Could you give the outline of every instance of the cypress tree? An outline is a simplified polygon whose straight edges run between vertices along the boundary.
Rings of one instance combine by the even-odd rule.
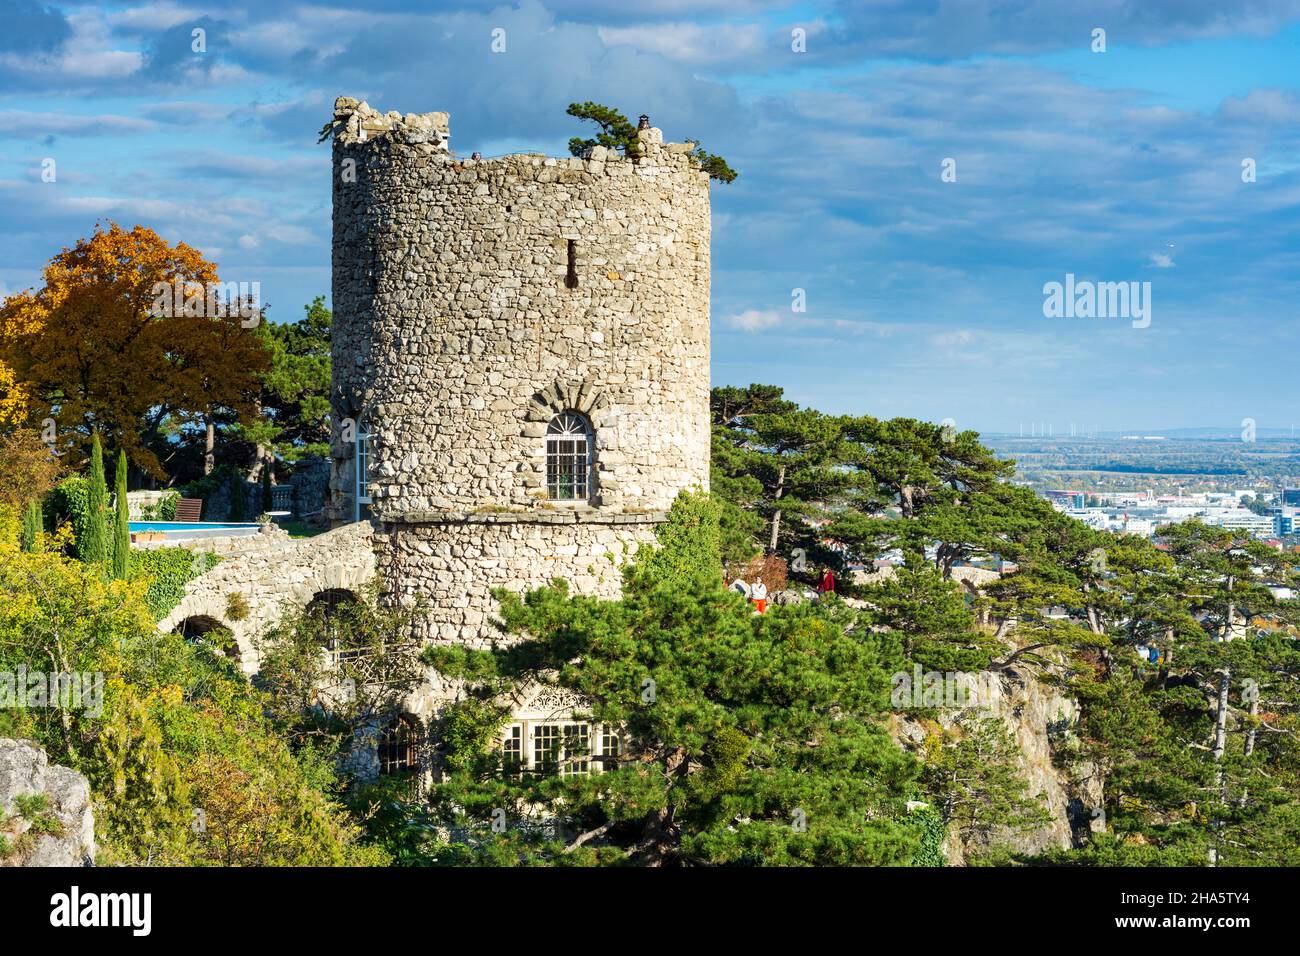
[[[113,538],[112,563],[112,576],[116,579],[122,580],[126,579],[129,569],[130,542],[129,523],[129,506],[127,498],[127,459],[124,450],[120,451],[115,477],[115,520]]]
[[[229,490],[230,503],[228,513],[228,520],[235,522],[241,522],[246,520],[244,483],[237,470],[232,468],[230,473]]]
[[[23,516],[20,537],[20,545],[22,550],[26,552],[34,552],[40,549],[40,535],[43,530],[43,518],[41,504],[38,499],[32,499],[25,510]]]
[[[87,493],[87,509],[82,536],[78,543],[78,555],[83,562],[90,564],[106,564],[109,556],[109,544],[106,520],[106,500],[107,496],[102,449],[98,432],[93,437]]]
[[[274,509],[273,500],[271,470],[269,462],[263,470],[261,481],[261,510],[263,514],[268,513]]]

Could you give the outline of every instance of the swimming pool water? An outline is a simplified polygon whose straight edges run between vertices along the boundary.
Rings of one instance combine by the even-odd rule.
[[[162,532],[177,532],[203,530],[217,530],[256,529],[259,525],[255,523],[183,522],[150,521],[129,521],[128,525],[131,532],[157,531]]]

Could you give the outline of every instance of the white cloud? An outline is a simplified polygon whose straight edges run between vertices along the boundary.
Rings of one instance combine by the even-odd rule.
[[[776,310],[763,310],[747,309],[724,320],[730,326],[746,331],[757,331],[775,326],[782,321],[782,314]]]
[[[705,26],[687,22],[672,22],[662,24],[619,27],[599,27],[597,31],[602,43],[611,47],[622,45],[630,46],[642,52],[659,54],[670,60],[703,64],[716,68],[729,61],[745,59],[764,47],[763,31],[758,24],[715,24]]]
[[[929,336],[929,342],[936,347],[948,349],[958,349],[972,345],[975,341],[975,335],[967,330],[962,329]]]

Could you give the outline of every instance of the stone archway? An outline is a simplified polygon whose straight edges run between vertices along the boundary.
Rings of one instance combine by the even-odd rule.
[[[216,617],[206,614],[196,614],[184,618],[172,628],[172,633],[181,635],[186,641],[210,647],[214,652],[218,650],[226,657],[238,664],[241,659],[240,649],[232,628]]]

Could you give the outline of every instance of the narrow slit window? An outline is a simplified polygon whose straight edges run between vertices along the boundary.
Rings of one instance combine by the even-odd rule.
[[[565,281],[566,288],[572,289],[576,289],[579,284],[577,272],[577,240],[570,239],[567,243],[567,271]]]

